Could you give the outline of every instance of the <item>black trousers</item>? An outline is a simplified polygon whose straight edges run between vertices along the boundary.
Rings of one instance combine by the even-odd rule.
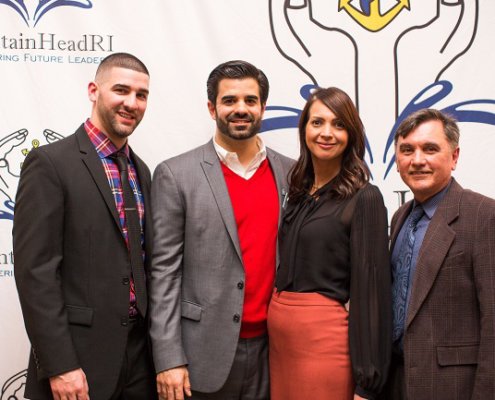
[[[232,367],[226,382],[219,392],[211,393],[202,393],[193,391],[191,400],[266,400],[270,398],[269,385],[268,346],[268,340],[267,335],[248,339],[239,339],[237,348]]]
[[[116,389],[110,400],[152,400],[157,399],[156,377],[153,366],[148,344],[146,324],[142,318],[130,321],[129,326],[128,339],[125,357]]]

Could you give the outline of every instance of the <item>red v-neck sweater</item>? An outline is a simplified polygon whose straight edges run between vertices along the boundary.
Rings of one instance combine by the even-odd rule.
[[[279,201],[276,184],[272,171],[266,158],[251,178],[247,180],[239,176],[222,163],[222,168],[229,193],[236,221],[245,274],[245,283],[238,286],[245,291],[240,338],[250,338],[260,336],[266,333],[266,324],[268,304],[273,290],[276,258],[276,246],[279,210]]]

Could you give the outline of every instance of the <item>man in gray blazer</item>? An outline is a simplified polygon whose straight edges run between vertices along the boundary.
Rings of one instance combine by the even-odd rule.
[[[455,169],[459,154],[459,131],[455,120],[437,110],[425,109],[414,113],[402,122],[395,135],[396,161],[399,173],[414,194],[414,200],[403,205],[394,215],[391,226],[394,326],[394,354],[388,383],[383,398],[397,400],[412,400],[495,399],[495,201],[479,194],[463,188],[451,177],[451,171]]]
[[[152,192],[154,243],[150,288],[151,334],[159,397],[163,399],[183,399],[185,394],[196,399],[269,399],[269,374],[267,360],[266,311],[273,287],[276,264],[276,240],[279,216],[287,188],[286,179],[292,161],[266,147],[258,134],[269,90],[267,78],[261,70],[244,61],[230,61],[220,65],[211,72],[207,84],[209,113],[216,122],[214,138],[204,145],[160,164],[155,171]]]

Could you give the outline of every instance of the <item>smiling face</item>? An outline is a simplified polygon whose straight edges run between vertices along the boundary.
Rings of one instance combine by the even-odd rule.
[[[322,101],[316,99],[309,109],[309,117],[305,129],[305,138],[306,144],[311,154],[313,164],[317,163],[321,166],[333,169],[336,171],[340,170],[344,152],[347,146],[349,135],[342,122]]]
[[[397,167],[402,179],[414,194],[415,199],[419,202],[424,202],[445,188],[451,179],[451,172],[455,169],[459,154],[459,147],[453,148],[447,139],[442,122],[437,120],[431,120],[423,123],[413,130],[405,137],[399,137],[396,146],[396,161]]]
[[[215,104],[209,101],[208,106],[211,117],[215,120],[217,125],[216,134],[216,139],[219,144],[233,140],[237,141],[249,139],[254,136],[259,132],[261,125],[261,121],[265,107],[260,100],[259,86],[256,80],[252,78],[244,79],[223,79],[219,82],[217,99]]]
[[[146,109],[149,90],[149,77],[147,74],[130,69],[118,67],[112,67],[98,76],[95,82],[91,82],[88,87],[88,96],[93,103],[93,107],[91,117],[91,122],[99,129],[108,136],[116,146],[120,148],[125,142],[128,136],[131,135],[142,119]]]

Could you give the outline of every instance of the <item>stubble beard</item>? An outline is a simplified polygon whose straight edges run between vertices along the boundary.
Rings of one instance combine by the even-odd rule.
[[[100,118],[105,124],[109,132],[103,132],[111,136],[114,136],[123,139],[125,139],[131,135],[137,127],[141,121],[135,113],[134,114],[124,110],[123,111],[134,116],[134,125],[126,125],[119,123],[117,119],[117,115],[121,108],[121,107],[109,110],[105,109],[100,109]]]
[[[256,120],[251,117],[251,123],[247,124],[247,128],[237,129],[234,127],[229,126],[229,121],[227,120],[217,118],[217,127],[220,132],[225,136],[232,139],[237,140],[246,140],[251,138],[258,134],[260,130],[261,126],[261,119]]]

